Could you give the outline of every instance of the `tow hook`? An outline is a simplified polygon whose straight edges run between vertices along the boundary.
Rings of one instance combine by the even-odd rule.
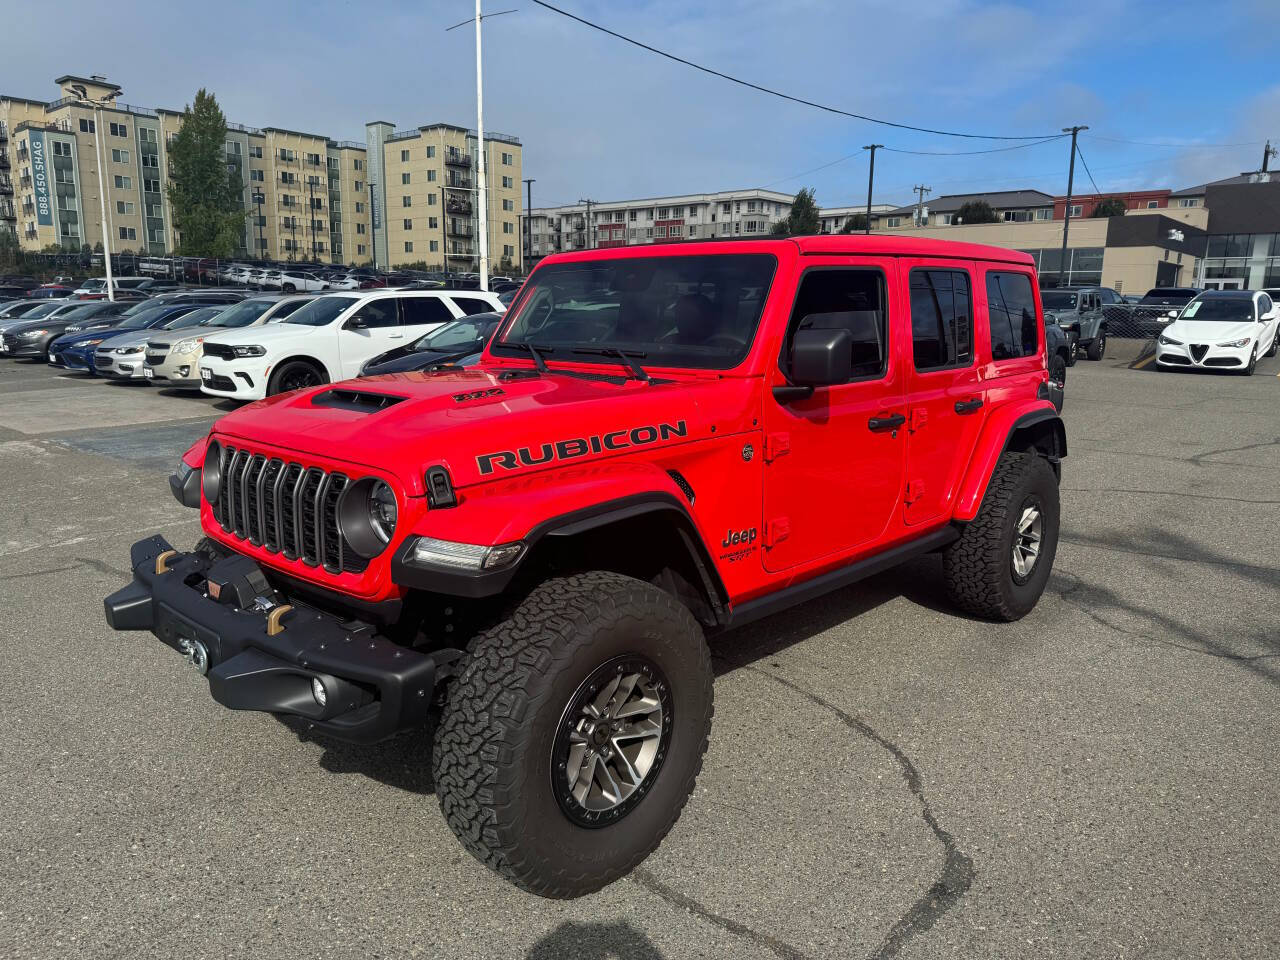
[[[179,645],[180,651],[184,657],[197,671],[201,676],[206,675],[209,667],[209,656],[207,648],[202,641],[185,638],[179,638]]]

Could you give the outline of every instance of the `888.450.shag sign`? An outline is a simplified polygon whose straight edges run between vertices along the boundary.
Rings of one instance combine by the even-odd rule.
[[[35,198],[35,205],[38,223],[43,226],[51,226],[53,222],[52,211],[52,201],[50,195],[45,141],[42,131],[30,130],[29,135],[31,169]]]

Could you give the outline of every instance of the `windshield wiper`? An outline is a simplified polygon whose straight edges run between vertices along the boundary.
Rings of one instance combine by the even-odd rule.
[[[648,356],[644,352],[636,351],[625,351],[619,348],[609,347],[598,347],[596,348],[575,348],[572,352],[577,354],[593,355],[618,358],[630,371],[634,378],[646,382],[650,382],[650,377],[641,365],[635,358]]]
[[[545,374],[549,372],[543,354],[553,352],[553,348],[543,345],[538,345],[528,342],[517,342],[503,341],[498,346],[509,347],[524,350],[530,354],[538,371]]]

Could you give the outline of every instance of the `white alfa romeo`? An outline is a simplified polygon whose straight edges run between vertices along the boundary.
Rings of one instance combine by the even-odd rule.
[[[1274,356],[1277,351],[1277,337],[1280,330],[1280,309],[1264,291],[1218,290],[1203,292],[1185,305],[1175,320],[1162,330],[1157,339],[1156,361],[1159,368],[1229,369],[1251,376],[1260,356]]]

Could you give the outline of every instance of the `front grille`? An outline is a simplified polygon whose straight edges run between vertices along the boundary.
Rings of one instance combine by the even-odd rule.
[[[1160,357],[1161,362],[1168,364],[1185,365],[1190,365],[1191,361],[1187,358],[1174,354],[1165,354]]]
[[[202,345],[204,355],[226,360],[231,360],[235,358],[234,350],[231,346],[214,343],[205,342]]]
[[[211,504],[214,517],[223,530],[251,544],[332,573],[364,571],[368,563],[350,548],[337,525],[337,503],[350,482],[348,475],[228,446],[220,448],[222,482],[218,500]]]
[[[147,352],[145,356],[147,364],[154,366],[158,366],[164,363],[167,356],[166,353]]]
[[[1239,358],[1233,357],[1217,357],[1204,360],[1204,366],[1232,367],[1242,366],[1243,362]]]
[[[1196,362],[1200,362],[1204,357],[1209,349],[1208,345],[1190,345],[1189,350],[1192,357]]]

